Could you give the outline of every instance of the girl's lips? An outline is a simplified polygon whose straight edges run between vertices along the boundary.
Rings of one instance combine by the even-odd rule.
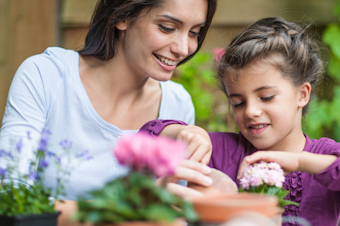
[[[167,71],[171,71],[175,70],[175,69],[177,65],[178,64],[174,65],[168,65],[162,62],[154,55],[153,55],[156,60],[161,67],[165,70]]]
[[[248,127],[250,131],[253,135],[258,135],[265,131],[268,127],[270,125],[266,124],[264,124],[260,126],[259,125],[257,126],[252,126]],[[254,128],[256,127],[261,127],[259,128]]]

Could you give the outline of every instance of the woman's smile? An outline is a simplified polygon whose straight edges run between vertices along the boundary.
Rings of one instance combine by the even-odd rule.
[[[208,6],[206,0],[166,0],[160,5],[151,9],[146,9],[141,12],[139,17],[134,22],[119,22],[116,26],[120,31],[120,37],[121,49],[118,50],[116,57],[122,59],[120,62],[126,62],[127,73],[136,74],[143,78],[148,77],[160,81],[166,81],[170,79],[177,65],[183,60],[194,53],[198,46],[198,39],[201,28],[205,25]],[[192,11],[196,12],[192,16]]]

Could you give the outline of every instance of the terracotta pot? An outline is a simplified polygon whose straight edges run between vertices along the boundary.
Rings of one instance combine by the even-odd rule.
[[[235,215],[233,218],[222,224],[219,225],[223,226],[251,226],[277,226],[273,220],[261,214],[253,212],[242,212],[242,213]]]
[[[253,212],[261,214],[269,218],[272,218],[277,215],[277,211],[278,201],[276,197],[257,194],[251,194],[242,193],[238,194],[209,195],[195,198],[191,201],[195,210],[199,216],[200,220],[206,222],[225,222],[229,220],[239,213],[244,212]]]
[[[212,168],[212,172],[208,175],[213,181],[212,185],[208,187],[204,187],[193,183],[188,182],[188,187],[190,187],[203,193],[206,195],[230,194],[236,194],[238,191],[236,183],[227,175],[220,171]]]
[[[114,224],[95,224],[95,226],[182,226],[186,225],[186,222],[182,219],[178,219],[173,222],[157,222],[139,221],[126,222]]]

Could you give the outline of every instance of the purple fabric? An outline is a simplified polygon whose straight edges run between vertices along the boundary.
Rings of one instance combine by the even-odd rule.
[[[283,216],[297,216],[305,219],[313,226],[337,226],[340,212],[340,157],[336,161],[323,171],[316,175],[312,175],[304,172],[294,172],[286,176],[284,188],[291,191],[287,196],[286,199],[300,203],[300,206],[286,206]],[[217,169],[225,173],[229,176],[238,184],[236,179],[239,166],[245,156],[257,151],[255,147],[240,134],[218,132],[209,134],[213,145],[213,151],[209,166]],[[340,156],[340,144],[328,138],[321,138],[317,140],[311,140],[306,134],[306,143],[304,151],[319,154],[328,154]],[[145,131],[149,133],[158,135],[167,124],[175,124],[173,123],[184,124],[180,121],[172,120],[154,120],[142,127],[141,131]],[[289,223],[284,223],[283,226],[292,225],[300,225],[290,219]]]
[[[315,176],[304,172],[294,172],[286,176],[284,185],[285,189],[290,190],[287,199],[300,203],[300,206],[289,205],[285,207],[285,211],[282,216],[296,216],[304,218],[313,226],[326,225],[337,226],[340,212],[340,158],[338,158],[335,162],[326,169]],[[241,134],[227,133],[210,133],[210,137],[213,145],[213,152],[209,166],[220,170],[227,174],[237,183],[236,178],[239,166],[244,157],[256,151],[256,150]],[[306,134],[306,144],[304,150],[311,153],[324,154],[332,154],[340,156],[340,144],[328,138],[322,138],[318,140],[311,140]],[[287,223],[282,225],[300,225],[291,220]]]
[[[139,132],[145,132],[153,136],[156,136],[160,134],[160,133],[167,125],[176,124],[188,125],[187,123],[177,120],[164,120],[156,119],[158,120],[154,120],[150,121],[143,125]]]

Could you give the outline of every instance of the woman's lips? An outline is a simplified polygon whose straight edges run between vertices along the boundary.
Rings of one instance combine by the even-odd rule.
[[[176,66],[177,66],[177,62],[175,61],[170,60],[155,54],[154,55],[154,56],[159,65],[165,70],[167,71],[171,71],[175,70]],[[166,62],[163,62],[164,61]],[[173,65],[170,65],[171,64]]]

